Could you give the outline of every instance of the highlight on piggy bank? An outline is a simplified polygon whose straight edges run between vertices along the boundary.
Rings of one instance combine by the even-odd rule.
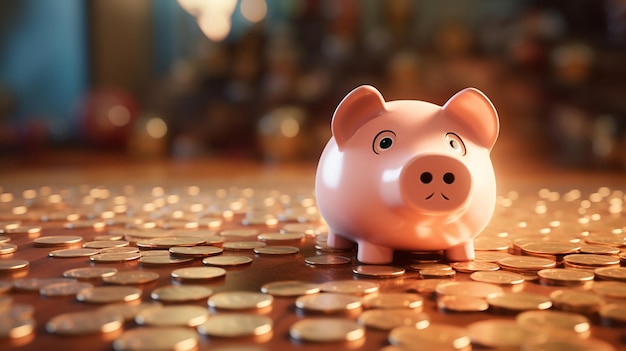
[[[361,263],[379,264],[392,262],[394,250],[427,251],[443,251],[449,261],[465,261],[474,259],[473,239],[486,227],[494,212],[496,200],[496,181],[490,154],[500,131],[497,112],[488,98],[477,89],[467,88],[454,95],[442,106],[423,101],[411,100],[386,101],[375,87],[364,85],[353,90],[340,102],[333,115],[331,124],[332,136],[321,155],[317,169],[315,191],[319,209],[329,228],[328,245],[335,248],[349,248],[357,244],[357,258]]]

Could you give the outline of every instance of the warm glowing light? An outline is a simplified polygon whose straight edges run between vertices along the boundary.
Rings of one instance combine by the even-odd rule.
[[[109,109],[107,116],[112,125],[119,127],[122,127],[126,125],[130,122],[131,114],[129,110],[125,107],[121,105],[115,105]]]
[[[189,13],[195,17],[201,30],[210,40],[217,41],[222,41],[229,34],[231,27],[231,17],[237,4],[237,0],[178,0],[179,5]]]
[[[242,0],[240,4],[240,10],[243,17],[251,23],[255,23],[259,22],[264,19],[267,13],[267,5],[265,0]]]
[[[197,21],[199,26],[202,31],[210,40],[214,41],[219,42],[225,39],[229,33],[231,28],[231,22],[230,17],[223,14],[213,13],[203,13],[197,17]]]
[[[161,118],[157,117],[151,117],[146,124],[146,131],[150,137],[157,139],[163,138],[167,133],[168,128],[166,123]]]
[[[282,135],[288,138],[291,138],[297,136],[300,130],[300,126],[298,121],[296,119],[292,118],[288,118],[284,120],[283,120],[280,125],[280,130]]]

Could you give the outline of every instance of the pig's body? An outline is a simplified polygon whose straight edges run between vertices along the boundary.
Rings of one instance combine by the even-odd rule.
[[[498,133],[498,118],[492,105],[483,94],[474,89],[467,89],[457,94],[442,107],[426,102],[407,100],[386,102],[374,87],[362,86],[350,93],[340,104],[335,112],[332,123],[333,135],[320,158],[316,179],[316,196],[319,208],[330,229],[328,243],[332,247],[348,247],[358,242],[358,260],[365,263],[388,263],[392,261],[394,250],[434,251],[445,250],[448,259],[454,261],[470,260],[474,257],[473,240],[486,226],[494,211],[496,195],[495,177],[490,158],[490,151]]]

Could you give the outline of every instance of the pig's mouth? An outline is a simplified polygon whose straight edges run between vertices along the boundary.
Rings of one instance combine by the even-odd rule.
[[[425,200],[429,200],[433,197],[435,193],[434,192],[432,193],[425,198]],[[450,200],[445,194],[441,193],[440,192],[441,197],[446,200]]]

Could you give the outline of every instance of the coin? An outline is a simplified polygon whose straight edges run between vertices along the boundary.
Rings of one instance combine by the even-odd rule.
[[[548,333],[552,335],[560,335],[564,337],[571,337],[588,338],[591,333],[591,325],[589,320],[584,316],[580,314],[568,312],[543,310],[541,311],[527,311],[521,313],[516,316],[516,322],[521,326],[529,330],[533,330],[537,333]]]
[[[380,285],[376,283],[372,282],[356,280],[338,280],[322,283],[320,286],[320,290],[324,292],[329,292],[345,294],[359,295],[363,295],[376,292],[379,290]]]
[[[217,266],[235,266],[249,264],[254,260],[252,258],[245,256],[217,256],[215,257],[210,257],[204,258],[202,262],[206,265]]]
[[[84,239],[80,236],[42,236],[44,237],[39,237],[33,240],[33,243],[37,246],[49,247],[54,246],[62,246],[75,244],[80,242]]]
[[[164,256],[169,257],[171,254],[168,248],[167,250],[164,249],[154,249],[152,250],[146,250],[140,251],[140,253],[141,257],[156,256]]]
[[[299,248],[290,246],[265,246],[267,247],[255,248],[254,251],[255,253],[261,255],[286,255],[295,254],[299,252]]]
[[[590,292],[567,289],[568,290],[556,290],[551,292],[549,296],[555,308],[560,310],[586,314],[591,314],[597,312],[604,303],[604,299],[600,295]]]
[[[382,278],[390,278],[397,277],[401,276],[405,274],[405,269],[403,268],[391,266],[381,265],[357,265],[352,270],[354,274],[367,277]]]
[[[611,246],[605,245],[580,244],[580,253],[583,254],[597,254],[612,255],[616,255],[620,252],[619,248]]]
[[[227,292],[222,292],[212,295],[208,300],[208,306],[212,308],[231,310],[260,309],[271,306],[273,302],[273,296],[258,292],[240,291],[229,291]]]
[[[523,327],[514,321],[501,319],[490,319],[481,321],[474,322],[468,325],[469,336],[473,344],[479,345],[490,348],[511,348],[518,349],[530,338],[537,333]]]
[[[599,311],[600,316],[603,324],[609,326],[616,326],[621,327],[626,326],[626,303],[621,302],[619,303],[613,303],[602,306]]]
[[[577,252],[581,247],[577,244],[566,242],[559,242],[542,241],[538,242],[532,242],[525,244],[521,245],[522,253],[527,254],[554,255],[563,255],[572,253]]]
[[[425,279],[421,280],[416,280],[406,291],[413,291],[424,294],[431,294],[435,292],[438,285],[441,284],[450,282],[450,280],[444,279]]]
[[[582,285],[591,282],[594,278],[594,273],[582,270],[570,269],[558,269],[554,268],[552,269],[547,269],[541,270],[537,273],[539,277],[539,282],[544,285],[565,286]]]
[[[419,344],[420,349],[427,350],[464,350],[470,346],[470,339],[468,330],[466,328],[440,323],[432,323],[426,328],[422,329],[406,326],[402,326],[392,329],[388,336],[388,340],[392,345],[409,348]]]
[[[152,299],[167,302],[185,302],[199,300],[207,298],[213,294],[213,290],[207,287],[198,285],[170,285],[159,287],[153,290],[150,295]]]
[[[119,315],[89,311],[75,312],[61,314],[54,317],[46,324],[46,330],[50,333],[62,335],[81,335],[99,333],[107,333],[119,330],[123,324],[123,318]]]
[[[551,268],[555,267],[556,263],[552,260],[544,258],[529,256],[512,256],[510,257],[506,257],[499,260],[498,263],[502,269],[508,270],[519,271],[538,271],[542,269]]]
[[[619,258],[607,255],[589,254],[571,254],[573,255],[568,255],[563,258],[564,264],[578,266],[589,267],[592,269],[599,267],[614,266],[618,266],[620,262]]]
[[[102,253],[90,256],[89,258],[91,262],[98,263],[105,263],[120,262],[137,260],[141,257],[141,253]]]
[[[65,278],[26,278],[13,281],[13,285],[15,289],[30,291],[35,291],[39,292],[39,290],[48,285],[60,283],[75,283],[76,281],[75,279]]]
[[[262,233],[257,236],[258,240],[267,242],[270,241],[298,241],[304,239],[304,233],[292,232],[290,233]]]
[[[3,318],[7,318],[11,317],[19,319],[28,319],[32,318],[35,311],[34,306],[27,304],[16,303],[12,303],[7,307],[0,310],[0,320]]]
[[[160,255],[155,256],[143,256],[139,258],[139,262],[143,265],[170,265],[186,263],[193,261],[193,259],[184,257],[175,257]]]
[[[204,244],[204,240],[196,237],[182,237],[164,237],[138,241],[136,244],[138,248],[164,249],[168,249],[174,246],[195,246]]]
[[[56,258],[69,258],[86,257],[94,255],[99,253],[99,250],[94,249],[81,248],[83,249],[66,249],[56,250],[49,252],[48,256]]]
[[[139,253],[140,252],[138,248],[134,247],[127,246],[125,247],[112,247],[100,249],[98,250],[100,254],[108,253],[129,254]]]
[[[145,309],[156,307],[162,307],[163,305],[158,302],[142,302],[134,301],[129,303],[125,302],[107,304],[99,308],[97,311],[104,313],[116,315],[120,315],[125,321],[130,321],[134,319],[138,313]]]
[[[117,269],[113,268],[103,267],[82,267],[68,270],[63,273],[63,276],[67,278],[84,279],[96,279],[112,275],[116,273]]]
[[[541,334],[534,337],[525,342],[523,346],[523,351],[543,351],[556,350],[579,351],[617,351],[611,344],[601,340],[593,338],[584,339],[576,338],[565,338],[561,336],[557,336],[546,334]]]
[[[56,296],[65,296],[76,295],[80,290],[93,287],[93,285],[89,283],[71,282],[64,282],[60,283],[50,284],[43,287],[39,290],[40,294],[43,296],[51,297]]]
[[[612,280],[617,281],[626,282],[626,267],[605,267],[601,268],[596,268],[594,271],[595,276],[600,279],[605,280]]]
[[[97,287],[85,289],[78,292],[76,296],[77,300],[84,302],[100,304],[127,301],[133,301],[141,298],[142,291],[138,288],[122,286],[105,286],[101,287]]]
[[[9,243],[0,243],[0,255],[8,254],[13,253],[17,251],[17,245]]]
[[[314,294],[320,292],[319,284],[300,281],[289,280],[291,281],[280,281],[264,284],[261,288],[261,292],[275,296],[287,297]]]
[[[320,255],[316,256],[310,256],[305,258],[305,263],[312,265],[317,265],[321,266],[326,265],[338,265],[347,264],[351,262],[350,258],[344,256],[334,255]]]
[[[479,271],[493,271],[501,269],[498,264],[490,262],[484,262],[468,261],[466,262],[457,262],[451,263],[451,267],[455,270],[459,272],[468,273]]]
[[[0,314],[0,338],[5,339],[3,338],[18,339],[33,334],[36,328],[36,323],[35,319],[31,318],[22,318],[10,315]]]
[[[174,327],[178,326],[195,327],[205,322],[209,317],[209,311],[204,307],[193,305],[173,305],[169,306],[161,306],[144,309],[137,314],[134,321],[139,325],[162,327]]]
[[[139,284],[143,284],[155,281],[160,277],[158,273],[138,270],[127,271],[117,272],[111,275],[106,276],[101,278],[104,283],[120,285]]]
[[[487,283],[470,281],[455,281],[453,282],[449,282],[437,285],[435,292],[439,295],[457,295],[469,297],[485,298],[499,294],[503,291],[501,287],[497,285]]]
[[[254,229],[231,229],[229,230],[225,230],[221,231],[219,235],[225,237],[256,237],[258,234],[258,230]]]
[[[457,295],[450,295],[446,296],[441,296],[437,298],[437,306],[441,311],[446,312],[478,312],[485,311],[489,308],[489,304],[487,302],[484,298],[467,296]]]
[[[470,274],[470,279],[480,282],[495,284],[504,285],[515,285],[524,283],[525,280],[523,276],[516,273],[505,271],[478,271]]]
[[[453,269],[452,268],[449,264],[437,263],[413,263],[406,267],[412,270],[419,271],[426,269],[439,270],[445,270],[449,271]]]
[[[420,295],[412,293],[380,293],[376,294],[371,294],[362,298],[362,303],[365,308],[394,309],[405,308],[422,310],[422,308],[424,299]]]
[[[217,255],[221,254],[223,251],[223,249],[218,247],[212,246],[194,246],[188,247],[180,246],[176,246],[169,249],[170,254],[177,256],[192,257],[205,257]]]
[[[349,319],[339,318],[306,318],[296,322],[290,327],[289,334],[293,339],[304,341],[319,342],[328,342],[351,341],[362,339],[365,335],[365,329],[357,323]]]
[[[457,272],[451,269],[420,269],[419,273],[422,279],[433,279],[454,278]]]
[[[221,314],[211,316],[207,321],[197,327],[198,332],[203,335],[218,337],[222,337],[233,338],[249,336],[256,336],[266,334],[272,331],[273,323],[272,319],[266,316],[254,314],[233,313]]]
[[[626,298],[626,282],[614,281],[595,281],[592,285],[591,290],[603,296],[607,297],[618,298],[622,298],[622,299]]]
[[[550,308],[552,304],[551,300],[545,296],[540,294],[525,292],[503,292],[498,294],[492,295],[487,297],[487,302],[492,309],[503,312],[515,312],[533,310],[542,310]]]
[[[10,242],[11,238],[7,236],[1,236],[0,234],[0,243],[6,243]]]
[[[171,273],[171,277],[175,279],[182,280],[203,280],[212,279],[225,276],[226,272],[223,268],[215,267],[189,267],[173,270]]]
[[[428,314],[419,312],[419,309],[413,309],[399,308],[397,309],[376,309],[366,311],[360,314],[357,321],[361,325],[376,329],[388,331],[396,327],[403,326],[409,326],[421,329],[428,327],[430,323],[430,318]]]
[[[298,297],[295,302],[296,307],[305,310],[327,313],[332,313],[343,312],[356,309],[361,308],[362,304],[361,299],[356,296],[338,293],[320,293],[322,294],[307,295]]]
[[[182,327],[148,327],[146,328],[135,328],[126,331],[113,342],[113,348],[117,351],[142,351],[165,350],[188,351],[197,349],[199,339],[196,331]]]
[[[225,242],[223,245],[224,250],[237,251],[253,250],[259,248],[265,247],[267,245],[263,242],[255,241],[235,241],[233,242]]]
[[[127,247],[129,244],[129,242],[124,240],[102,240],[100,241],[92,241],[83,243],[83,247],[85,248],[100,249],[116,247]]]
[[[508,253],[504,252],[488,251],[476,251],[475,254],[474,262],[490,262],[497,263],[500,259],[510,257],[512,257],[512,255]]]

